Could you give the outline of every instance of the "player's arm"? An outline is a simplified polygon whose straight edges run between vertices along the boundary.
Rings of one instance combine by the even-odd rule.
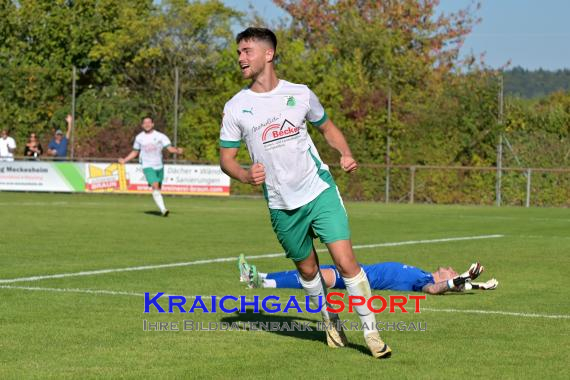
[[[175,147],[171,146],[167,146],[166,149],[169,153],[174,154],[182,154],[183,152],[183,148]]]
[[[323,135],[328,144],[333,148],[339,152],[341,156],[340,161],[341,168],[346,172],[352,172],[357,169],[358,165],[354,158],[352,157],[352,153],[342,132],[334,124],[329,118],[320,126],[319,130]]]
[[[133,150],[124,158],[119,158],[118,162],[121,164],[124,164],[135,158],[139,155],[139,151],[135,150]]]
[[[9,153],[14,153],[16,149],[16,144],[14,139],[10,140],[12,141],[9,141],[8,145],[7,149],[8,148]]]
[[[256,163],[246,170],[241,166],[237,160],[237,156],[239,148],[228,148],[220,147],[220,164],[222,171],[231,177],[243,183],[248,183],[254,185],[261,185],[265,180],[265,172],[264,167],[261,163]]]
[[[448,291],[449,289],[447,282],[448,281],[440,281],[440,282],[432,284],[425,285],[421,290],[425,293],[436,295],[437,294],[442,294]]]

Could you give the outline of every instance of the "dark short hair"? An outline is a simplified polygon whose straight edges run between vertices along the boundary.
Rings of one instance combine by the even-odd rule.
[[[145,119],[150,119],[154,124],[154,118],[150,115],[146,115],[142,117],[141,120],[141,124],[143,123]]]
[[[277,44],[277,39],[275,34],[270,30],[266,28],[254,27],[250,27],[240,32],[236,37],[236,43],[240,43],[243,40],[256,40],[268,42],[276,52]]]

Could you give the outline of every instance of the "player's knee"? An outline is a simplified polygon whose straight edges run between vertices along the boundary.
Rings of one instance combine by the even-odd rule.
[[[344,278],[351,278],[356,276],[360,273],[361,269],[361,268],[358,263],[354,260],[343,260],[340,262],[335,264],[340,275]]]
[[[316,276],[318,272],[318,267],[315,265],[307,265],[305,266],[298,266],[298,270],[300,275],[305,281],[309,281],[313,280]]]

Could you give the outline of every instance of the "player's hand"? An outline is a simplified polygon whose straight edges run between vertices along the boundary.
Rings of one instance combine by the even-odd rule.
[[[126,161],[125,160],[124,158],[119,158],[118,161],[120,164],[124,165]]]
[[[499,283],[495,278],[492,279],[484,283],[473,283],[474,286],[477,285],[478,289],[485,290],[493,290],[497,288]]]
[[[246,178],[246,182],[253,185],[259,185],[265,182],[265,170],[263,164],[259,163],[255,163],[255,164],[251,166],[247,172]]]
[[[461,278],[473,280],[477,278],[484,270],[484,267],[478,262],[472,264],[471,265],[468,270],[460,275]]]
[[[341,156],[340,163],[340,165],[343,170],[348,173],[354,172],[358,167],[358,165],[355,159],[351,156]]]
[[[176,153],[179,154],[183,154],[184,149],[179,147],[179,148],[176,149]]]
[[[72,124],[71,123],[73,120],[72,116],[73,115],[69,114],[65,117],[67,118],[65,119],[68,124]]]

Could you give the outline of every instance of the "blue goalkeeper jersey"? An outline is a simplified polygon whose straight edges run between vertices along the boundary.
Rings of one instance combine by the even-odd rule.
[[[420,292],[425,285],[435,283],[431,273],[422,270],[413,266],[395,262],[386,262],[370,265],[361,265],[366,273],[370,283],[371,288],[377,290],[387,290],[410,291]]]
[[[408,291],[421,292],[423,287],[434,282],[432,274],[410,265],[394,262],[386,262],[369,265],[361,265],[367,276],[372,290],[385,290]],[[334,268],[336,273],[336,282],[333,288],[341,289],[345,289],[345,285],[343,280],[336,269],[334,265],[324,265],[323,268]]]

